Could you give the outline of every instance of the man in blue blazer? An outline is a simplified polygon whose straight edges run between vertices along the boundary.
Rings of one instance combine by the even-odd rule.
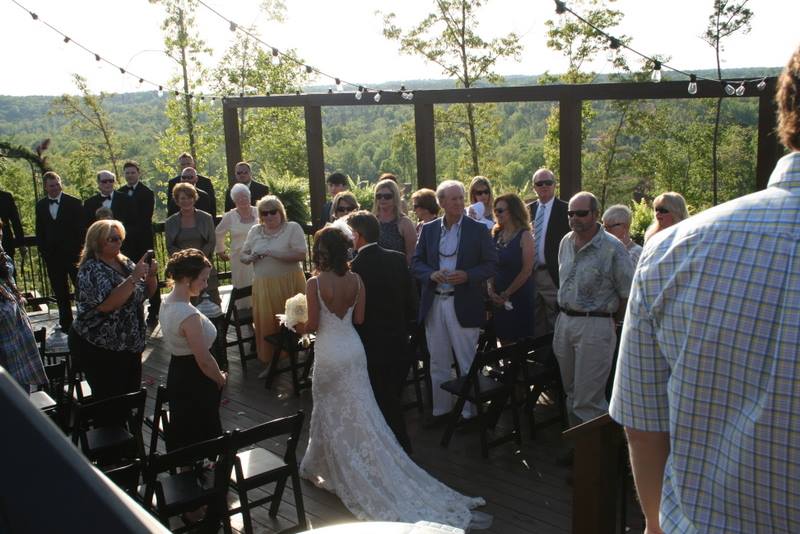
[[[425,325],[427,342],[431,357],[430,370],[434,420],[449,413],[452,407],[452,396],[440,388],[441,383],[450,379],[452,356],[454,352],[462,374],[467,373],[474,357],[480,330],[485,318],[483,283],[496,273],[497,253],[486,226],[465,216],[464,207],[465,188],[459,181],[449,180],[441,183],[436,192],[438,202],[445,215],[424,225],[420,235],[412,262],[412,273],[420,282],[422,288],[418,322]],[[475,416],[475,407],[468,403],[461,414],[468,418]]]

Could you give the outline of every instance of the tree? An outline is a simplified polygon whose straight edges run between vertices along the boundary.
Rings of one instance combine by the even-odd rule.
[[[119,151],[117,147],[115,131],[111,124],[108,114],[102,104],[108,95],[102,92],[98,95],[93,95],[89,89],[85,79],[77,74],[73,74],[73,80],[80,93],[80,97],[64,94],[53,101],[51,111],[71,119],[70,127],[81,140],[81,152],[91,165],[106,160],[111,163],[115,175],[120,176],[118,165]]]
[[[400,29],[394,22],[396,17],[394,13],[384,14],[384,35],[387,39],[399,41],[401,53],[422,56],[429,61],[440,66],[444,74],[457,80],[457,87],[469,88],[483,80],[493,83],[501,82],[501,78],[493,72],[493,67],[499,59],[507,57],[518,58],[521,48],[518,36],[512,32],[504,36],[487,41],[476,33],[478,26],[477,11],[484,2],[480,0],[436,0],[435,10],[409,30]],[[465,106],[466,116],[463,124],[469,150],[472,174],[480,174],[480,158],[481,152],[475,106],[470,103]],[[462,105],[454,108],[463,109]]]
[[[723,40],[740,31],[745,34],[750,31],[753,12],[745,6],[749,0],[713,0],[713,10],[709,18],[706,30],[702,37],[715,51],[717,78],[722,80],[721,54],[724,49],[722,44]],[[716,102],[714,129],[712,151],[712,165],[713,181],[712,185],[714,206],[718,203],[718,153],[719,133],[722,98],[720,97]]]

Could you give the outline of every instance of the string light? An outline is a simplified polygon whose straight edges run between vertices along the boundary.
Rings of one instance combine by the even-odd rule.
[[[614,37],[610,37],[609,42],[609,48],[616,50],[620,48],[621,44],[620,40]]]
[[[732,96],[735,94],[736,90],[730,83],[728,83],[724,86],[724,90],[725,92],[728,96]]]
[[[338,92],[342,92],[344,88],[342,83],[340,79],[339,78],[335,78],[335,82],[336,88]]]
[[[656,60],[654,63],[653,70],[651,75],[651,79],[654,83],[658,83],[662,81],[661,62]]]
[[[762,79],[757,85],[757,90],[760,92],[764,90],[766,88],[767,84],[765,79]]]
[[[157,94],[158,97],[163,97],[164,91],[163,92],[163,88],[160,84],[158,87]]]
[[[556,8],[556,13],[560,15],[561,14],[565,13],[567,10],[565,2],[559,0],[555,0]]]
[[[305,67],[305,71],[307,74],[311,74],[313,72],[313,68],[311,66],[307,65]]]
[[[361,100],[363,95],[364,89],[362,86],[359,86],[354,96],[356,100],[360,101]]]
[[[231,21],[230,20],[229,30],[232,32],[236,32],[237,30],[237,25],[235,22]]]
[[[745,83],[743,80],[740,85],[736,88],[735,92],[736,96],[742,97],[745,93]]]
[[[697,79],[695,74],[691,74],[690,77],[690,81],[687,90],[689,94],[694,95],[696,94],[698,89],[696,81]]]
[[[272,55],[271,62],[273,66],[278,66],[280,63],[280,53],[277,48],[272,48]]]
[[[374,102],[379,103],[380,103],[382,95],[382,90],[378,90],[374,96],[373,98]]]
[[[71,40],[70,37],[66,36],[64,36],[63,41],[64,44],[68,44],[70,41]]]

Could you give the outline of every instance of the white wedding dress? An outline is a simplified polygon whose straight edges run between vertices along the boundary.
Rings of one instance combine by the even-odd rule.
[[[348,509],[360,520],[408,522],[428,521],[468,529],[475,513],[480,519],[471,526],[478,527],[488,516],[470,510],[485,504],[484,499],[467,497],[456,492],[434,478],[412,461],[404,451],[383,418],[374,397],[368,376],[365,352],[360,338],[352,324],[353,303],[342,318],[328,310],[317,289],[320,306],[320,317],[315,346],[315,364],[312,384],[313,406],[310,425],[310,441],[300,467],[300,475],[316,485],[337,495]]]

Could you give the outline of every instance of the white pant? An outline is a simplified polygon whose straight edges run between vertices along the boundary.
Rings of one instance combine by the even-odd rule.
[[[480,328],[464,328],[459,324],[454,307],[454,299],[452,295],[447,297],[435,295],[426,319],[426,338],[430,355],[430,375],[432,386],[432,414],[436,416],[449,413],[453,405],[453,396],[439,387],[442,383],[452,379],[452,355],[454,351],[462,376],[467,374],[475,356]],[[465,417],[473,417],[477,413],[474,405],[467,402],[461,414]]]
[[[606,385],[612,365],[614,351],[616,344],[616,329],[612,318],[596,317],[576,317],[560,313],[557,318],[553,342],[553,348],[559,364],[563,384],[567,398],[567,408],[571,427],[607,413],[608,405],[605,395]]]

